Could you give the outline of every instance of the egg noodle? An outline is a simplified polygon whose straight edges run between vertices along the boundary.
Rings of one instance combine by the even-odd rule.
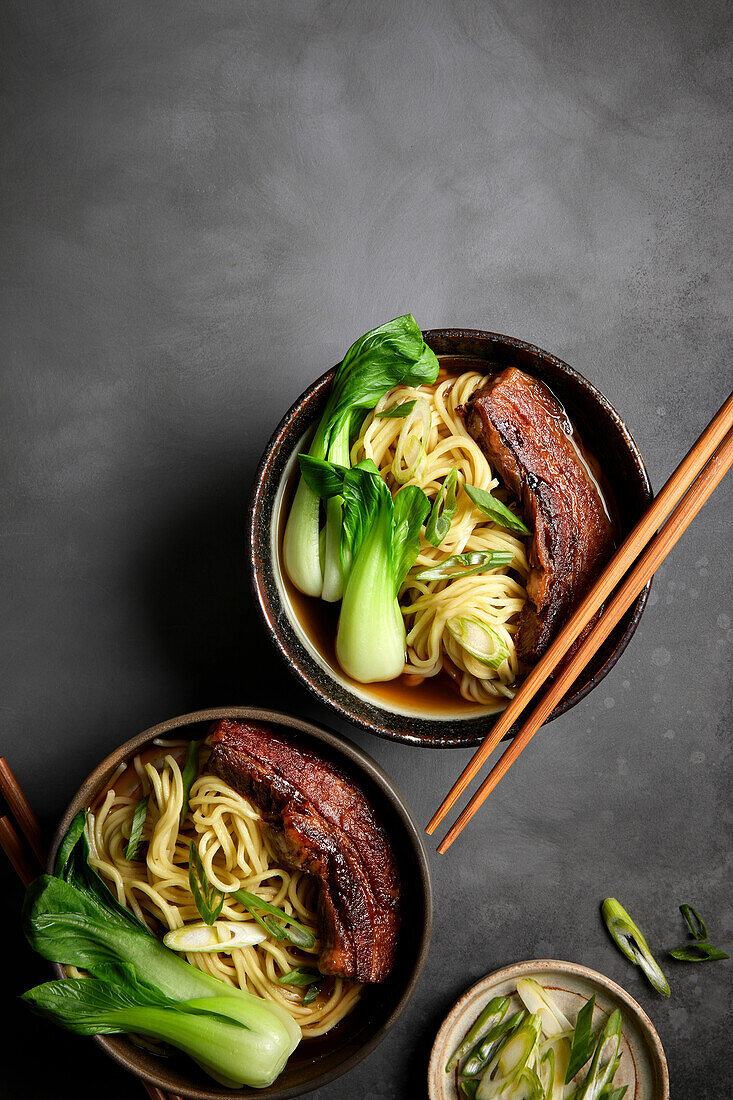
[[[318,937],[316,884],[306,873],[281,867],[258,809],[223,780],[206,770],[208,748],[201,747],[199,773],[191,788],[188,813],[182,830],[179,826],[183,797],[182,773],[173,752],[186,742],[166,742],[159,759],[152,761],[136,756],[133,763],[138,781],[128,795],[125,782],[110,789],[87,820],[87,836],[91,852],[90,864],[107,882],[119,901],[155,933],[202,921],[189,888],[189,845],[194,839],[210,883],[225,892],[244,888],[289,913]],[[286,942],[269,940],[219,953],[184,953],[189,963],[225,982],[278,1003],[288,1010],[301,1028],[304,1039],[325,1034],[355,1007],[362,986],[337,978],[329,979],[322,993],[309,1005],[302,1004],[305,987],[279,984],[278,978],[299,967],[315,968],[320,944],[309,950],[296,948]],[[149,798],[142,842],[146,847],[145,863],[124,858],[135,807],[146,794]],[[227,894],[219,920],[246,922],[257,927],[239,902]]]
[[[498,711],[513,695],[519,664],[515,643],[519,615],[527,599],[525,585],[528,569],[525,541],[488,519],[459,487],[465,482],[505,500],[506,495],[481,449],[468,434],[459,410],[486,377],[474,371],[440,380],[436,385],[398,386],[385,395],[365,420],[351,453],[352,465],[365,458],[372,459],[392,491],[404,484],[416,484],[433,500],[453,467],[458,471],[457,509],[447,534],[437,549],[421,538],[421,550],[413,572],[438,565],[451,555],[476,551],[511,551],[512,564],[461,578],[421,581],[409,576],[399,596],[407,631],[407,654],[404,672],[418,683],[422,678],[436,676],[443,668],[456,679],[463,697]],[[479,621],[491,629],[509,653],[496,670],[465,649],[456,637],[455,623],[466,618]],[[409,401],[416,401],[413,410],[404,418],[380,418],[376,414]]]

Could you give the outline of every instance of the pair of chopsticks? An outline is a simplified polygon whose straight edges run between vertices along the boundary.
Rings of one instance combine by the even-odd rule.
[[[525,681],[450,790],[426,828],[432,834],[469,785],[498,744],[553,674],[555,678],[438,846],[437,851],[444,854],[490,794],[650,580],[733,463],[733,398],[731,394],[621,545],[597,581]],[[571,647],[603,606],[602,611],[570,659],[563,662]]]
[[[0,791],[11,813],[0,816],[0,844],[21,881],[25,887],[38,875],[45,865],[46,857],[39,823],[22,789],[5,758],[0,756]],[[182,1100],[179,1096],[167,1093],[155,1086],[140,1080],[152,1100]]]

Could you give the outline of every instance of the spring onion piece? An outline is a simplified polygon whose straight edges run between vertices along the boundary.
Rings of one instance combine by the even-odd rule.
[[[597,1100],[603,1087],[611,1082],[618,1066],[621,1032],[621,1014],[617,1008],[611,1014],[598,1038],[593,1057],[586,1077],[572,1100]]]
[[[670,956],[679,961],[688,962],[718,961],[728,959],[730,956],[721,950],[705,942],[696,941],[667,952]]]
[[[507,1012],[510,1002],[510,997],[493,997],[480,1013],[462,1041],[452,1055],[445,1067],[445,1072],[450,1072],[468,1052],[476,1041],[501,1022]]]
[[[321,979],[322,975],[318,971],[301,968],[297,968],[284,974],[277,979],[280,984],[289,985],[308,986]]]
[[[594,1042],[592,1032],[592,1023],[595,1004],[595,993],[579,1012],[573,1034],[571,1052],[564,1082],[568,1084],[590,1059],[594,1049]]]
[[[125,851],[125,860],[130,861],[135,859],[142,839],[142,835],[146,819],[149,799],[149,796],[146,796],[137,803],[134,811],[131,826],[130,836]]]
[[[373,408],[384,395],[397,385],[417,385],[435,382],[439,368],[437,357],[427,346],[413,317],[407,314],[386,323],[360,337],[349,349],[337,370],[329,391],[326,406],[307,453],[314,459],[338,462],[337,454],[365,411]],[[307,595],[322,596],[325,563],[333,560],[329,555],[333,547],[338,545],[337,508],[333,507],[326,523],[337,530],[327,535],[323,560],[321,554],[320,521],[320,499],[309,484],[301,477],[297,487],[286,524],[283,547],[285,569],[295,586]]]
[[[298,922],[296,918],[254,894],[242,889],[230,893],[271,935],[280,940],[286,940],[296,946],[306,949],[313,949],[316,945],[316,938],[310,930]],[[262,911],[282,922],[282,926],[259,915]]]
[[[460,1069],[461,1074],[468,1077],[477,1076],[483,1071],[489,1061],[497,1052],[501,1044],[515,1031],[521,1026],[526,1018],[527,1014],[523,1009],[493,1026],[485,1035],[483,1035],[465,1057]]]
[[[395,453],[391,468],[393,476],[398,483],[403,485],[420,476],[426,460],[431,424],[431,410],[427,401],[421,398],[416,400],[415,406],[405,419],[395,449]]]
[[[247,923],[217,920],[212,924],[202,923],[190,924],[168,932],[163,938],[163,942],[169,949],[181,952],[195,952],[206,953],[229,952],[236,948],[255,945],[267,939],[265,933]]]
[[[206,874],[196,843],[191,841],[189,847],[189,885],[197,909],[204,922],[208,925],[213,925],[222,911],[225,895],[210,883]]]
[[[689,928],[690,933],[695,940],[702,941],[707,941],[708,937],[708,931],[706,925],[694,907],[688,904],[683,904],[679,908],[682,915]]]
[[[537,1072],[526,1065],[519,1073],[509,1091],[501,1094],[508,1100],[545,1100],[546,1094]]]
[[[510,565],[513,559],[513,553],[506,551],[497,551],[479,552],[475,551],[451,556],[436,565],[412,573],[410,578],[420,581],[427,581],[447,579],[456,579],[503,566]]]
[[[610,1083],[604,1087],[599,1094],[599,1100],[623,1100],[628,1090],[628,1085],[614,1087],[612,1083]]]
[[[199,742],[192,740],[188,742],[186,762],[182,774],[183,795],[182,800],[182,805],[179,823],[179,827],[183,827],[188,812],[191,787],[198,774],[199,758]]]
[[[639,928],[616,899],[607,897],[602,906],[602,913],[606,926],[611,937],[622,952],[631,962],[640,967],[654,988],[663,995],[670,996],[670,987],[661,969],[652,955],[646,941]]]
[[[530,1064],[538,1045],[542,1024],[539,1015],[531,1014],[516,1031],[512,1032],[491,1059],[483,1072],[476,1095],[476,1100],[494,1100],[504,1094],[517,1080],[524,1069]]]
[[[457,509],[456,490],[458,470],[454,466],[445,479],[435,499],[428,519],[425,525],[425,538],[432,545],[437,548],[449,532],[452,519]]]
[[[531,533],[522,520],[512,512],[509,508],[490,493],[468,484],[464,484],[464,489],[476,507],[495,523],[517,534],[527,535]]]
[[[556,1036],[545,1041],[540,1048],[540,1078],[548,1082],[545,1086],[547,1100],[562,1100],[565,1096],[565,1079],[570,1058],[571,1044],[569,1039],[564,1036]],[[551,1063],[551,1076],[547,1067],[547,1063]]]
[[[387,419],[398,418],[403,418],[409,415],[415,407],[416,399],[397,404],[393,404],[386,409],[375,413],[375,418],[383,418]]]
[[[336,656],[347,675],[360,682],[387,681],[399,676],[403,672],[406,641],[404,622],[397,599],[400,588],[418,553],[420,529],[430,509],[428,497],[417,486],[405,486],[393,497],[375,465],[367,459],[350,469],[301,455],[300,463],[304,479],[318,496],[328,499],[338,493],[343,498],[342,561],[348,565],[336,639]]]
[[[679,907],[684,919],[687,924],[694,941],[674,950],[668,951],[669,955],[679,961],[692,962],[713,961],[729,959],[729,955],[707,942],[708,931],[705,923],[694,908],[688,904],[684,904]]]
[[[509,651],[499,634],[487,624],[475,616],[465,616],[448,619],[446,623],[447,630],[463,649],[481,663],[497,670],[509,656]]]
[[[285,1026],[264,1000],[251,997],[251,1005],[236,996],[212,996],[189,1000],[176,1000],[155,992],[130,978],[123,986],[93,977],[47,982],[25,993],[21,999],[36,1013],[52,1020],[67,1030],[84,1035],[132,1033],[167,1042],[189,1054],[210,1076],[231,1087],[265,1087],[272,1083],[284,1068],[290,1052],[290,1037]]]
[[[517,992],[522,1002],[529,1012],[540,1016],[543,1032],[549,1038],[572,1031],[572,1026],[552,997],[535,979],[519,979],[517,983]]]

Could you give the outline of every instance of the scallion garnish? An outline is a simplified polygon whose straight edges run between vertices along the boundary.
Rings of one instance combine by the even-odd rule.
[[[260,925],[266,929],[275,939],[287,941],[298,947],[309,949],[316,946],[316,937],[292,916],[256,895],[246,890],[241,889],[233,892],[231,896],[238,900]],[[284,923],[279,925],[272,917]],[[270,914],[263,917],[259,913]]]
[[[141,842],[144,825],[146,820],[149,796],[146,796],[138,802],[133,813],[130,836],[125,851],[125,859],[128,861],[134,860]]]
[[[650,951],[643,934],[627,912],[615,898],[607,898],[602,904],[602,913],[606,926],[611,937],[622,952],[630,961],[641,968],[652,985],[657,991],[666,996],[670,996],[670,988],[666,978]]]
[[[448,579],[456,579],[511,564],[514,555],[509,551],[490,551],[486,552],[472,552],[454,555],[435,565],[418,571],[411,574],[411,578],[420,581],[428,581]]]
[[[416,404],[416,399],[397,404],[394,404],[384,410],[375,413],[375,418],[383,418],[387,419],[396,418],[406,418],[412,411]]]
[[[486,491],[464,483],[464,489],[476,507],[490,519],[499,525],[517,534],[529,535],[531,533],[522,520],[517,516],[503,503]]]
[[[324,982],[324,976],[316,971],[301,968],[297,968],[277,978],[280,984],[302,986],[307,987],[301,1002],[304,1006],[313,1002],[322,990]]]
[[[468,1052],[478,1039],[498,1024],[502,1020],[508,1009],[510,1002],[510,998],[506,996],[492,998],[481,1012],[445,1066],[445,1072],[450,1072]]]
[[[222,911],[225,894],[210,883],[206,874],[196,843],[192,840],[189,847],[189,883],[196,907],[203,921],[208,925],[212,925],[217,919]]]
[[[693,938],[693,942],[668,952],[669,955],[679,961],[690,962],[714,961],[728,959],[729,955],[707,942],[708,931],[705,923],[694,908],[688,904],[683,904],[679,908]]]
[[[568,1084],[573,1078],[591,1058],[595,1046],[592,1033],[592,1022],[595,1005],[595,993],[578,1013],[573,1035],[570,1057],[564,1083]]]
[[[458,470],[454,466],[446,477],[433,503],[431,511],[425,525],[425,538],[433,547],[438,547],[449,532],[452,519],[457,509],[456,490]]]

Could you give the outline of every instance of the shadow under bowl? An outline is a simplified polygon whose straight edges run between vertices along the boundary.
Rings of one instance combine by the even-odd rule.
[[[497,713],[458,698],[457,692],[434,692],[429,680],[396,696],[388,686],[355,683],[339,668],[322,624],[314,626],[320,616],[331,616],[327,628],[334,637],[336,622],[334,609],[314,613],[315,602],[295,591],[284,572],[281,561],[282,536],[288,501],[297,475],[297,458],[323,411],[335,367],[312,384],[289,409],[269,441],[255,477],[248,524],[248,560],[255,601],[269,635],[289,667],[318,700],[348,722],[384,738],[433,748],[466,747],[479,744],[489,733]],[[437,329],[424,332],[424,339],[447,366],[465,360],[459,367],[491,373],[514,365],[545,383],[566,409],[586,448],[596,459],[611,491],[621,538],[628,533],[646,509],[653,493],[641,454],[622,419],[605,397],[575,369],[538,347],[504,335],[479,330]],[[641,619],[652,582],[644,589],[547,721],[552,721],[586,697],[608,673],[624,651]]]
[[[432,929],[432,892],[429,865],[421,834],[398,788],[366,752],[320,725],[276,711],[247,707],[228,707],[195,712],[163,722],[134,737],[105,758],[80,786],[57,829],[51,848],[48,870],[52,872],[58,848],[77,812],[91,807],[105,790],[121,763],[129,761],[156,738],[203,738],[210,723],[222,718],[266,723],[294,741],[332,763],[354,780],[369,798],[392,843],[401,875],[402,923],[396,960],[390,976],[383,982],[366,987],[355,1009],[327,1035],[302,1042],[275,1083],[266,1089],[246,1088],[239,1090],[219,1086],[184,1055],[175,1052],[165,1059],[136,1045],[124,1036],[94,1036],[94,1040],[118,1063],[148,1083],[190,1100],[288,1100],[323,1086],[344,1074],[370,1053],[388,1033],[407,1006],[425,965]],[[64,976],[64,968],[54,964],[56,975]]]

